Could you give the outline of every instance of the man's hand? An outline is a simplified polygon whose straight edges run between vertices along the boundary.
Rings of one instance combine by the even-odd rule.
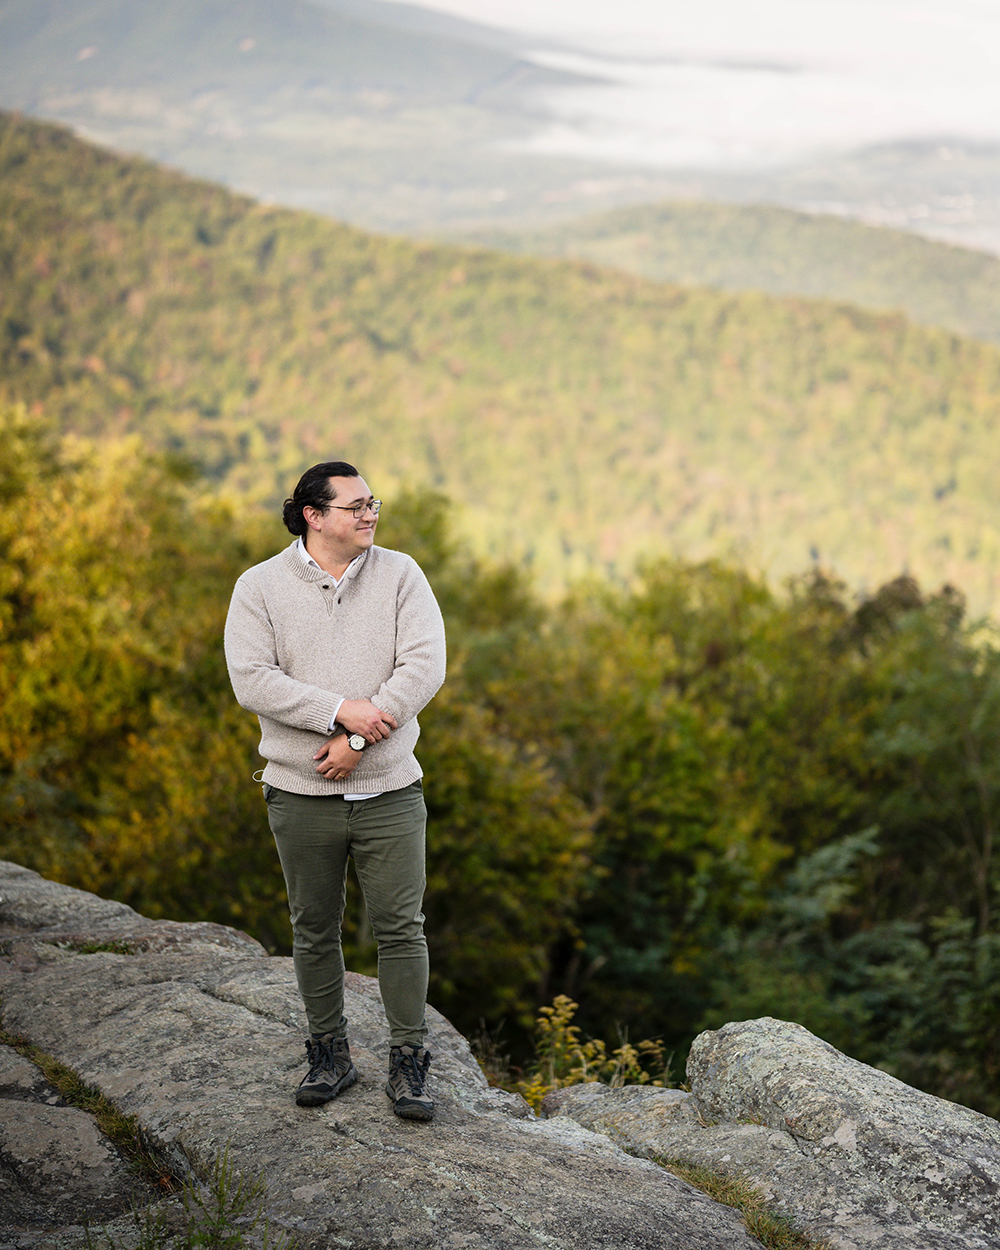
[[[343,780],[351,774],[362,757],[363,752],[354,750],[348,743],[346,734],[341,734],[328,739],[314,755],[313,759],[317,761],[316,771],[330,780]]]
[[[397,721],[390,713],[384,712],[367,699],[343,700],[337,715],[337,721],[350,733],[361,734],[370,745],[388,737],[391,731],[397,728]]]

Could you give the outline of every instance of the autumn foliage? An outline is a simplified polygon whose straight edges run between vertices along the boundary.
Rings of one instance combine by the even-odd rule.
[[[466,1031],[498,1028],[517,1065],[539,1006],[565,994],[579,1005],[575,1029],[614,1039],[617,1025],[681,1055],[696,1030],[763,1013],[798,1020],[848,1052],[924,1087],[996,1114],[999,958],[996,825],[1000,806],[1000,653],[993,628],[969,622],[957,590],[928,594],[903,577],[859,602],[816,569],[777,592],[736,566],[652,564],[627,585],[581,583],[559,605],[543,604],[514,567],[481,562],[451,536],[446,501],[435,495],[400,495],[384,507],[379,541],[411,550],[428,572],[446,614],[452,656],[448,684],[424,715],[420,753],[431,815],[427,917],[433,960],[432,1001]],[[223,921],[249,931],[278,953],[290,946],[283,887],[257,783],[256,724],[232,700],[221,654],[221,627],[235,576],[287,538],[266,515],[224,504],[179,462],[149,456],[136,440],[99,446],[56,434],[11,408],[0,423],[0,854],[57,879],[126,901],[148,915]],[[372,940],[356,893],[344,935],[352,967],[374,972]]]

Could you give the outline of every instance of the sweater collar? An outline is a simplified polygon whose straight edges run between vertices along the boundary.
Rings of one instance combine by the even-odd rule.
[[[281,554],[284,563],[295,575],[308,582],[318,582],[332,577],[315,563],[309,563],[303,560],[297,549],[297,539],[285,548]],[[341,583],[353,580],[366,562],[371,548],[359,554],[346,571]]]

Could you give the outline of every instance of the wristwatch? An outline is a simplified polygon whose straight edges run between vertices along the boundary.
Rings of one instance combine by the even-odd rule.
[[[350,747],[356,751],[362,751],[366,745],[366,739],[361,735],[356,733],[348,735],[348,743]]]

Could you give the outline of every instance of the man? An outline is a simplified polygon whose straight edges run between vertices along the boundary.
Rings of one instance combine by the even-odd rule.
[[[445,680],[445,639],[441,613],[426,578],[410,556],[374,545],[380,504],[352,464],[328,461],[307,470],[284,506],[284,523],[296,540],[277,555],[243,573],[235,588],[226,624],[224,649],[237,701],[260,718],[265,800],[286,883],[293,931],[293,960],[309,1026],[308,1069],[295,1094],[299,1106],[319,1106],[356,1081],[346,1034],[341,934],[348,855],[353,856],[378,948],[378,978],[390,1032],[388,1092],[397,1116],[430,1121],[435,1107],[425,1088],[430,1055],[424,1046],[428,961],[423,926],[425,808],[414,746],[420,733],[416,717]]]

